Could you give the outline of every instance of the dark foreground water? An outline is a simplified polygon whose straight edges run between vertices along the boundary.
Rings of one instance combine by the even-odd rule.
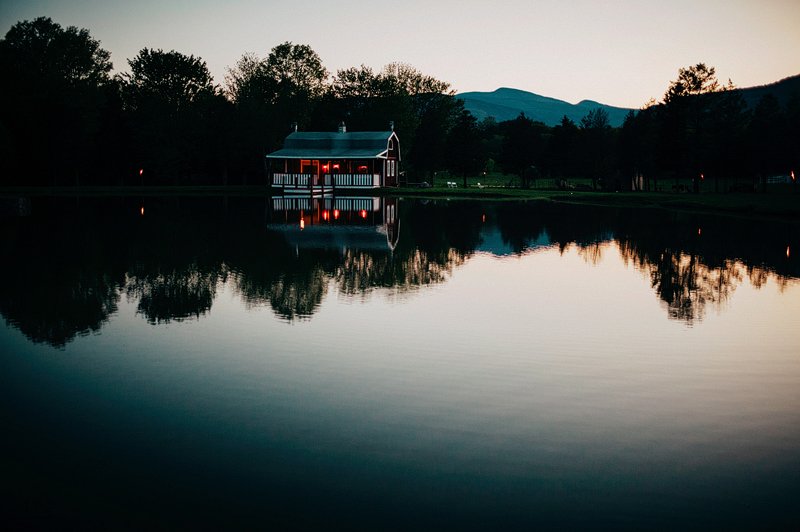
[[[509,529],[534,527],[697,528],[799,528],[800,517],[800,229],[797,224],[653,211],[554,206],[539,203],[417,202],[398,200],[33,198],[2,200],[0,234],[0,391],[2,422],[2,521],[15,526],[209,527]]]

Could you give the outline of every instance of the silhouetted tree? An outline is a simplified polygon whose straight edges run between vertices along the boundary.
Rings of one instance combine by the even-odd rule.
[[[750,167],[750,175],[763,177],[780,173],[786,173],[790,165],[788,154],[791,150],[786,142],[790,134],[785,114],[776,98],[771,95],[765,95],[757,104],[747,130]]]
[[[706,172],[710,164],[711,154],[710,140],[714,132],[710,122],[711,106],[713,99],[707,96],[722,90],[733,90],[733,85],[729,82],[726,87],[721,87],[716,78],[715,69],[702,63],[690,67],[679,69],[678,78],[670,84],[664,96],[664,105],[661,111],[661,150],[660,164],[673,172],[677,183],[680,177],[690,177],[694,184],[695,193],[699,191],[699,177]]]
[[[303,129],[311,123],[316,109],[327,89],[328,74],[318,54],[308,45],[291,43],[287,41],[273,48],[264,60],[253,54],[245,54],[226,75],[226,93],[236,108],[236,125],[235,136],[244,175],[264,174],[264,155],[280,147],[293,122]]]
[[[746,104],[738,92],[727,89],[715,95],[709,104],[710,109],[703,130],[705,137],[702,141],[707,149],[701,162],[703,169],[700,174],[692,176],[695,192],[699,192],[700,181],[708,177],[709,172],[714,178],[715,191],[719,191],[720,178],[725,179],[737,178],[744,174],[747,164],[746,136],[747,128],[750,117],[746,109]],[[779,123],[775,123],[776,127],[780,128]]]
[[[595,190],[602,179],[604,187],[610,186],[610,180],[613,165],[612,134],[607,112],[601,107],[588,112],[581,120],[581,152],[585,170],[590,176],[592,180],[592,186]]]
[[[395,128],[402,140],[404,166],[421,178],[445,166],[445,146],[447,135],[457,114],[463,107],[454,97],[449,84],[421,72],[412,66],[404,63],[390,63],[377,73],[367,66],[354,67],[337,71],[332,80],[329,91],[317,109],[313,122],[314,126],[323,129],[332,129],[343,119],[351,130],[384,130],[390,121],[394,122]]]
[[[105,162],[102,157],[103,149],[110,140],[105,121],[112,113],[106,109],[113,100],[114,87],[109,75],[112,65],[109,52],[101,48],[99,42],[91,37],[88,30],[70,26],[65,29],[49,18],[41,17],[32,20],[15,23],[0,42],[0,68],[6,81],[0,85],[0,124],[5,133],[4,154],[0,173],[3,184],[81,184],[81,176],[87,177]]]
[[[720,86],[716,76],[715,67],[707,67],[703,62],[687,68],[680,68],[678,74],[678,78],[671,82],[664,96],[664,103],[669,104],[678,98],[716,92],[720,90]]]
[[[275,119],[280,123],[298,122],[301,126],[309,120],[315,103],[324,94],[328,73],[316,52],[310,46],[285,42],[273,48],[261,67],[267,91],[266,98],[274,107]]]
[[[550,170],[553,175],[560,178],[576,177],[579,173],[577,153],[579,132],[578,128],[574,122],[565,115],[559,124],[552,129],[552,135],[547,152],[549,156]]]
[[[505,171],[520,176],[522,187],[527,188],[529,184],[529,180],[534,170],[534,165],[537,161],[537,153],[540,148],[540,140],[535,123],[521,112],[518,117],[505,123],[505,132],[501,152],[501,163]]]
[[[483,169],[485,164],[485,155],[483,154],[480,133],[475,117],[468,110],[462,110],[457,117],[448,137],[446,146],[447,158],[447,163],[450,170],[462,175],[463,179],[463,186],[467,188],[467,175],[475,175]]]
[[[145,48],[129,62],[131,71],[120,76],[125,108],[129,115],[134,134],[137,162],[147,172],[154,172],[160,179],[171,178],[173,183],[186,182],[200,175],[223,170],[208,157],[217,152],[216,144],[226,132],[219,130],[220,114],[224,112],[225,101],[212,79],[205,62],[201,59],[174,51],[152,50]]]

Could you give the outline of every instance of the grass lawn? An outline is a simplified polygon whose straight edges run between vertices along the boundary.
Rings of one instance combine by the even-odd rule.
[[[518,183],[508,176],[496,175],[468,178],[468,187],[463,188],[463,179],[436,177],[432,188],[405,187],[374,190],[344,191],[348,195],[383,195],[409,197],[518,200],[534,200],[622,207],[645,207],[730,213],[744,216],[789,218],[800,220],[800,190],[789,186],[771,186],[766,193],[740,192],[713,193],[713,184],[706,183],[699,194],[666,190],[655,192],[606,192],[592,191],[590,180],[567,180],[576,188],[564,190],[555,188],[552,179],[540,179],[529,189],[519,188]],[[244,196],[261,197],[271,195],[268,186],[183,186],[143,187],[26,187],[0,188],[0,197],[39,196],[207,196]],[[456,187],[447,187],[447,181],[458,183]]]
[[[800,192],[744,193],[720,193],[704,192],[697,194],[682,192],[600,192],[580,190],[530,189],[503,187],[460,187],[452,188],[440,186],[426,189],[416,188],[403,188],[386,191],[392,195],[437,198],[494,199],[517,200],[521,199],[624,207],[647,207],[694,211],[720,212],[748,216],[791,218],[800,220]]]

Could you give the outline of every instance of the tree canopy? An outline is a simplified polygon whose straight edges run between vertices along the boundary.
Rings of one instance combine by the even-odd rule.
[[[137,108],[149,100],[168,106],[173,111],[191,104],[204,96],[214,95],[218,90],[204,61],[192,55],[186,55],[173,50],[168,52],[143,48],[134,59],[129,60],[130,72],[121,76],[126,102],[132,108]]]
[[[14,76],[17,80],[22,79],[33,83],[40,88],[42,82],[56,83],[58,86],[97,85],[108,81],[112,65],[109,52],[100,47],[100,42],[91,37],[88,30],[70,26],[65,29],[47,17],[40,17],[30,21],[22,21],[14,24],[0,42],[0,59],[5,72]]]
[[[678,78],[671,82],[664,96],[664,102],[669,103],[678,97],[697,95],[716,92],[720,90],[720,85],[716,77],[716,72],[714,67],[709,67],[702,63],[697,64],[686,68],[680,68],[678,72]]]
[[[70,183],[80,182],[80,176],[88,173],[97,161],[96,151],[110,138],[103,134],[109,102],[113,97],[113,86],[109,74],[112,68],[109,52],[101,48],[99,42],[91,37],[89,31],[72,26],[65,28],[46,17],[15,23],[0,42],[0,70],[7,82],[0,84],[0,124],[6,132],[2,148],[2,182],[12,184],[24,178],[33,183],[47,182],[56,185],[68,174]]]
[[[377,69],[362,64],[329,73],[318,54],[308,44],[280,43],[262,56],[248,52],[229,68],[221,90],[202,58],[176,51],[144,48],[127,61],[128,71],[112,77],[111,56],[87,30],[73,26],[63,27],[46,16],[14,24],[0,41],[0,69],[7,83],[0,84],[0,183],[38,185],[196,183],[264,183],[266,154],[280,147],[294,122],[304,130],[332,131],[344,120],[351,131],[386,130],[391,120],[402,141],[404,174],[412,181],[431,180],[434,174],[445,170],[464,177],[498,169],[519,176],[524,187],[540,175],[563,187],[570,178],[591,179],[594,186],[617,189],[658,187],[657,180],[671,179],[678,191],[688,179],[698,192],[698,179],[712,178],[716,190],[728,178],[754,180],[745,190],[766,186],[767,177],[798,173],[800,98],[792,84],[777,98],[768,95],[760,100],[717,80],[715,68],[702,62],[679,69],[675,80],[669,82],[660,104],[653,99],[640,110],[629,114],[621,128],[611,128],[605,109],[591,109],[577,124],[568,119],[551,128],[524,115],[501,123],[486,118],[478,124],[448,84],[406,63],[394,62]]]

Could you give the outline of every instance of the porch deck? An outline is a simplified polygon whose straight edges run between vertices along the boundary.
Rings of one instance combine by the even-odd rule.
[[[317,191],[324,191],[340,189],[367,189],[380,188],[380,174],[326,174],[319,176],[309,173],[274,173],[271,186],[286,192],[296,191],[300,192]]]

